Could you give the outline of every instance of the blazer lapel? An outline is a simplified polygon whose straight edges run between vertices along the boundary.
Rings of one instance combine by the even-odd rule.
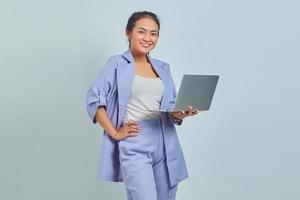
[[[118,113],[118,120],[117,127],[119,128],[121,125],[123,117],[125,113],[130,96],[131,92],[131,87],[133,79],[135,74],[134,65],[134,60],[130,50],[129,50],[122,54],[122,55],[126,60],[127,62],[117,67],[117,81],[118,101],[119,106]]]

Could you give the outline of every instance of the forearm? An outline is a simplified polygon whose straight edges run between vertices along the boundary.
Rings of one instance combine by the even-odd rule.
[[[101,106],[97,109],[95,118],[96,120],[110,136],[115,139],[116,133],[117,135],[117,131],[113,124],[109,118],[105,109],[103,106]]]

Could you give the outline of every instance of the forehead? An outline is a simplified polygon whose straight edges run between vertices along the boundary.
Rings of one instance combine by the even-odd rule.
[[[152,30],[158,31],[158,26],[156,22],[152,19],[147,17],[143,18],[142,18],[138,20],[135,23],[135,27],[133,28],[143,28],[149,30],[153,31]]]

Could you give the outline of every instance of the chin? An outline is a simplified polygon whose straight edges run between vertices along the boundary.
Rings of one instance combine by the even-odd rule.
[[[136,52],[139,54],[147,54],[155,47],[152,46],[151,48],[147,49],[140,46],[137,47],[133,49],[135,49],[135,53]]]
[[[145,48],[141,49],[141,53],[142,52],[146,54],[150,52],[150,51],[154,49],[154,47],[152,47],[148,49],[143,49]]]
[[[138,49],[137,52],[141,54],[148,54],[151,50],[150,48],[149,50],[143,49]]]

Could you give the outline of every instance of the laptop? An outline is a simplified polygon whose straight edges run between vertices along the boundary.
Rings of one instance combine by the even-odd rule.
[[[175,112],[180,111],[187,110],[189,105],[191,105],[193,109],[193,112],[197,111],[209,111],[211,104],[219,78],[219,75],[184,75],[181,82],[174,109],[166,110],[158,109],[160,110],[149,110],[147,111],[160,112]]]

